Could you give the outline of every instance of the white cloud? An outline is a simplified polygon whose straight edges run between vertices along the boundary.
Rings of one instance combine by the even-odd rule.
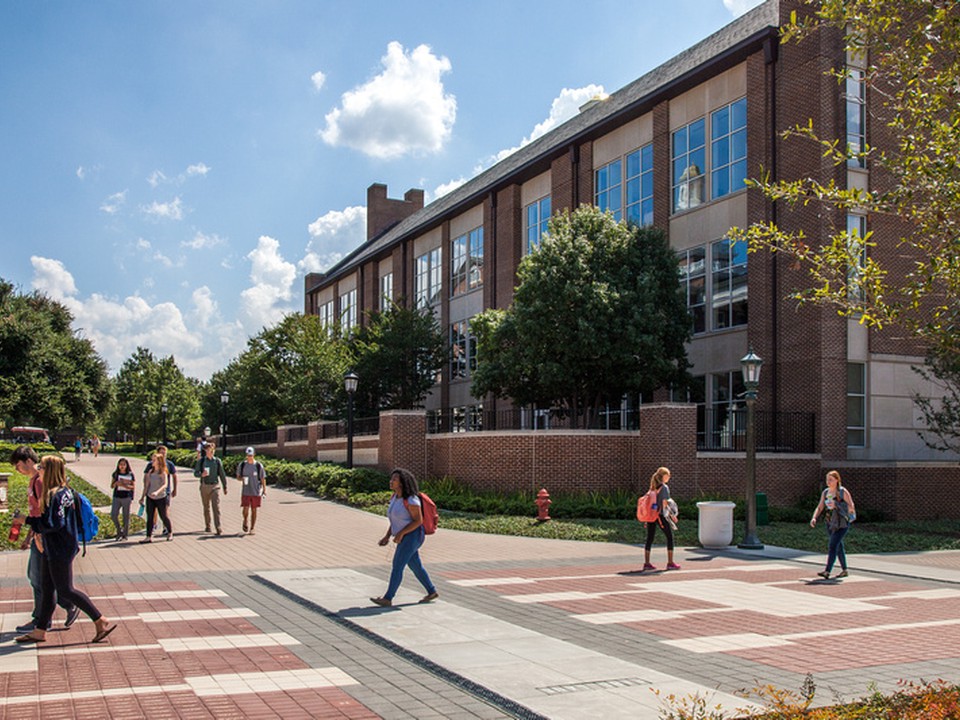
[[[323,87],[326,80],[326,75],[322,71],[318,71],[311,75],[311,80],[314,87],[319,92]]]
[[[491,164],[502,160],[533,141],[577,115],[581,106],[593,98],[606,96],[602,85],[591,84],[580,88],[563,88],[558,96],[552,101],[550,112],[547,118],[535,125],[530,135],[524,138],[518,146],[499,151],[493,158]]]
[[[80,180],[84,180],[86,175],[86,171],[84,167],[79,165],[76,171],[76,175]]]
[[[161,170],[155,170],[148,176],[147,181],[150,186],[155,189],[159,186],[169,184],[182,185],[188,178],[207,175],[212,169],[204,163],[200,162],[188,166],[185,170],[173,178],[169,177]]]
[[[161,302],[153,305],[137,294],[119,300],[95,293],[85,298],[80,296],[71,274],[59,260],[34,256],[30,258],[34,269],[32,287],[63,303],[74,315],[73,327],[91,341],[97,351],[115,372],[138,346],[148,347],[156,356],[173,356],[186,374],[204,380],[244,349],[247,336],[238,323],[223,322],[211,292],[206,286],[194,290],[191,299],[192,306],[186,314],[173,302]]]
[[[287,314],[297,309],[291,304],[293,284],[298,277],[297,267],[283,258],[277,240],[268,236],[260,236],[257,247],[246,256],[251,262],[250,278],[253,285],[241,293],[239,312],[243,326],[249,335],[257,334],[263,327],[275,325]]]
[[[168,182],[166,175],[161,171],[155,169],[147,179],[148,184],[149,184],[154,188],[158,187],[161,184]]]
[[[303,273],[323,271],[331,267],[342,259],[345,255],[361,245],[366,240],[366,208],[361,206],[350,206],[341,211],[331,211],[317,218],[308,228],[311,239],[307,246],[304,258],[299,261],[298,268]]]
[[[194,250],[216,247],[227,242],[222,238],[215,234],[210,235],[197,231],[192,240],[186,240],[181,242],[181,247],[188,247]]]
[[[186,176],[205,176],[211,169],[203,163],[192,164],[186,168]]]
[[[111,194],[101,205],[99,209],[103,212],[112,215],[117,213],[126,202],[126,198],[127,190]]]
[[[456,116],[456,98],[445,92],[441,76],[451,70],[451,62],[445,57],[435,56],[427,45],[421,45],[408,53],[398,41],[389,42],[386,55],[381,59],[383,71],[366,83],[343,94],[340,107],[325,115],[326,127],[318,133],[324,141],[333,146],[342,145],[353,148],[373,157],[388,159],[406,155],[439,152],[450,136]]]
[[[181,199],[178,195],[174,200],[164,203],[153,201],[149,206],[141,206],[141,209],[145,215],[159,219],[181,220],[183,217],[183,208]]]
[[[442,184],[436,187],[431,196],[428,202],[430,202],[451,192],[466,183],[470,179],[462,176],[459,178]]]
[[[759,5],[764,1],[762,0],[723,0],[724,7],[735,17],[739,16]]]
[[[137,249],[142,250],[146,250],[151,248],[151,243],[147,240],[141,237],[137,239],[136,245]]]
[[[91,176],[98,175],[102,168],[102,164],[94,164],[96,165],[86,167],[82,165],[78,166],[75,172],[77,178],[82,181]]]

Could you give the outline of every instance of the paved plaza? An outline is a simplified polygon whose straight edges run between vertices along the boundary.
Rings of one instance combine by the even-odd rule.
[[[742,692],[768,683],[796,691],[811,673],[822,703],[896,689],[900,680],[960,680],[960,552],[850,556],[851,576],[838,582],[817,578],[824,557],[767,547],[763,552],[678,550],[679,572],[640,573],[642,547],[480,535],[441,529],[427,540],[421,555],[441,594],[437,603],[419,605],[422,590],[409,572],[392,608],[371,607],[368,598],[384,592],[393,547],[378,547],[386,519],[282,489],[269,488],[255,536],[240,534],[239,484],[224,498],[224,536],[205,534],[197,484],[189,471],[181,471],[180,491],[172,506],[175,540],[141,545],[138,540],[93,543],[75,565],[77,583],[119,627],[104,644],[90,645],[94,626],[83,616],[71,630],[63,630],[60,610],[46,644],[16,647],[13,628],[30,618],[31,594],[25,578],[26,552],[0,553],[0,718],[539,718],[657,718],[665,696],[701,694],[730,709],[749,705]],[[106,492],[115,458],[85,456],[69,467]],[[654,548],[654,562],[662,564],[663,550]]]

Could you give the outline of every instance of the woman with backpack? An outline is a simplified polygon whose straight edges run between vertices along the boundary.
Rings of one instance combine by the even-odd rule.
[[[818,505],[810,521],[811,527],[815,527],[820,514],[826,513],[829,536],[828,555],[825,569],[817,574],[824,579],[829,579],[835,561],[839,559],[841,570],[835,578],[843,578],[848,576],[848,571],[843,541],[851,523],[855,518],[856,514],[854,501],[849,491],[842,486],[840,474],[834,469],[826,474],[826,488],[822,491]]]
[[[667,541],[667,561],[666,570],[679,570],[681,566],[674,562],[674,540],[668,502],[671,496],[668,486],[671,475],[670,470],[665,467],[659,467],[651,477],[649,491],[656,493],[656,505],[657,515],[656,520],[646,523],[647,534],[645,543],[643,571],[658,570],[650,561],[651,550],[656,530],[658,526],[662,529]]]
[[[70,601],[94,621],[96,629],[92,642],[102,642],[116,627],[105,619],[87,595],[73,586],[73,561],[78,551],[76,495],[67,485],[64,461],[60,457],[48,455],[43,457],[37,467],[42,489],[39,500],[41,515],[26,519],[36,535],[35,541],[43,558],[43,574],[41,586],[41,601],[34,630],[16,638],[16,643],[37,643],[45,641],[46,632],[50,628],[57,597]]]
[[[369,599],[376,605],[383,607],[389,607],[401,583],[405,567],[409,567],[428,593],[418,602],[427,604],[438,598],[438,594],[429,576],[423,567],[418,552],[425,539],[425,531],[423,524],[422,506],[418,484],[414,476],[410,471],[397,468],[391,473],[390,488],[393,492],[388,508],[389,527],[386,533],[379,541],[379,546],[387,546],[392,535],[397,546],[394,554],[391,573],[387,591],[383,596]]]

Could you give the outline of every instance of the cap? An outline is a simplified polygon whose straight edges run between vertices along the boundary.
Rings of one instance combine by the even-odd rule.
[[[255,455],[255,449],[252,447],[247,447],[245,453],[247,455]]]

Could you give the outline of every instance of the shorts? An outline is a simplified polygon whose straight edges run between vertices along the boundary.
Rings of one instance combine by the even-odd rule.
[[[241,495],[241,507],[247,507],[260,508],[262,499],[261,496],[245,495]]]

